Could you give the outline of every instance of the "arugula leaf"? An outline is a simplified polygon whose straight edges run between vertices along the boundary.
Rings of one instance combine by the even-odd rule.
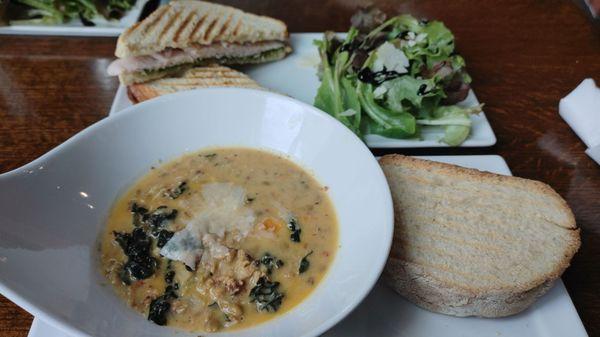
[[[331,57],[335,62],[330,65],[330,48],[333,42],[332,38],[314,42],[318,47],[321,60],[321,84],[318,90],[315,99],[314,106],[328,113],[341,122],[360,137],[360,108],[355,95],[353,86],[350,80],[344,77],[345,72],[351,65],[348,51],[342,51],[338,48]],[[350,43],[354,37],[358,32],[355,30],[350,30],[344,43]],[[349,109],[357,112],[350,116],[342,114]]]
[[[11,20],[11,23],[28,24],[54,24],[63,23],[65,19],[63,14],[60,10],[55,7],[55,2],[52,0],[15,0],[17,2],[30,7],[31,9],[27,11],[27,15],[30,19],[18,20]]]
[[[361,136],[359,129],[361,120],[361,105],[357,93],[351,80],[342,77],[341,82],[343,93],[344,105],[347,109],[346,111],[351,110],[354,114],[352,120],[352,125],[351,130],[358,134],[357,135]]]
[[[385,83],[385,85],[388,89],[386,94],[387,100],[385,101],[389,109],[396,111],[406,111],[413,110],[417,112],[421,106],[422,100],[427,97],[432,97],[440,95],[439,90],[433,80],[429,79],[419,79],[409,76],[403,76]]]
[[[427,34],[427,48],[423,50],[429,56],[436,57],[442,57],[447,58],[454,52],[454,37],[450,30],[448,30],[442,22],[436,21],[432,21],[423,27],[421,32]]]
[[[96,0],[104,5],[101,7],[102,11],[102,15],[108,19],[119,19],[125,15],[125,12],[129,10],[135,6],[136,0]]]
[[[437,125],[444,126],[445,132],[444,136],[441,140],[449,145],[454,146],[461,144],[468,136],[470,132],[472,122],[470,116],[481,111],[482,105],[469,108],[464,108],[454,105],[452,106],[442,106],[436,109],[433,114],[434,118],[428,119],[420,119],[416,122],[422,125]]]
[[[457,146],[464,142],[470,133],[471,129],[470,126],[454,125],[449,125],[445,127],[445,132],[444,136],[441,140],[445,143],[451,146]]]
[[[414,134],[409,134],[402,129],[393,127],[389,128],[385,128],[380,125],[372,120],[369,116],[365,116],[363,120],[362,127],[364,134],[373,134],[378,135],[389,138],[400,139],[405,139],[418,138],[419,132],[419,125],[414,126],[416,130]]]
[[[372,85],[359,82],[357,89],[359,99],[364,110],[371,119],[385,129],[397,129],[396,134],[403,134],[408,137],[414,135],[416,130],[416,122],[414,116],[407,112],[403,111],[398,112],[389,110],[377,104],[374,98],[372,87]]]
[[[63,13],[71,19],[75,19],[80,17],[87,20],[91,20],[95,18],[99,14],[93,1],[85,0],[62,0],[62,3],[60,7],[63,11]]]

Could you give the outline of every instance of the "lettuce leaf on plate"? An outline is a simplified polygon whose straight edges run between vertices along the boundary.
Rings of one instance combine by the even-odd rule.
[[[362,12],[351,20],[357,27],[351,27],[343,41],[331,32],[326,32],[323,40],[316,41],[321,61],[319,72],[321,83],[314,101],[315,106],[329,113],[361,137],[367,134],[377,134],[391,138],[420,138],[420,129],[435,126],[444,128],[445,135],[439,140],[453,146],[458,146],[468,137],[471,127],[471,114],[481,112],[481,106],[466,109],[455,105],[465,99],[470,89],[471,77],[466,73],[464,59],[454,51],[454,35],[440,22],[419,20],[409,15],[400,15],[385,21],[381,11]]]

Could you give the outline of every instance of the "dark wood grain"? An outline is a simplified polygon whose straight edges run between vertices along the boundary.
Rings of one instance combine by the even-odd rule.
[[[455,33],[459,50],[465,56],[479,100],[486,103],[485,111],[498,138],[497,146],[483,149],[426,149],[397,151],[408,154],[499,154],[505,158],[515,175],[544,181],[556,189],[572,207],[582,231],[582,246],[564,277],[567,288],[590,336],[600,336],[600,267],[600,167],[584,154],[584,145],[559,117],[557,109],[559,99],[588,76],[600,83],[600,33],[598,25],[572,2],[560,1],[513,0],[500,2],[491,0],[417,1],[389,1],[374,1],[388,13],[407,12],[418,16],[443,20]],[[0,36],[0,173],[16,168],[36,158],[91,124],[106,116],[118,84],[116,79],[105,76],[105,69],[112,58],[115,38],[76,38]],[[225,2],[256,13],[274,16],[287,22],[291,31],[347,30],[350,14],[364,1],[290,1],[272,0],[266,1],[234,0]],[[0,297],[0,337],[25,337],[31,323],[31,316],[4,298]],[[375,151],[379,154],[393,151]]]

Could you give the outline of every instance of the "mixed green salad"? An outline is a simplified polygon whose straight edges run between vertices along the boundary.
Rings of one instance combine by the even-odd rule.
[[[314,42],[318,47],[321,61],[319,72],[321,85],[316,95],[314,105],[335,117],[362,138],[368,133],[396,139],[419,138],[421,128],[435,125],[444,128],[444,137],[440,140],[452,146],[458,146],[468,137],[471,127],[471,115],[481,112],[481,105],[468,108],[461,107],[455,104],[465,99],[469,92],[471,79],[465,70],[465,60],[454,51],[454,36],[442,22],[419,20],[409,15],[402,15],[386,20],[382,12],[374,9],[358,12],[352,19],[353,24],[344,39],[340,39],[332,32],[326,32],[323,40]]]
[[[94,20],[98,18],[103,18],[107,20],[114,19],[119,19],[125,15],[125,13],[134,7],[136,0],[0,0],[0,4],[4,6],[3,18],[0,18],[4,23],[17,24],[44,24],[48,25],[65,23],[75,20],[80,20],[85,26],[95,26]]]

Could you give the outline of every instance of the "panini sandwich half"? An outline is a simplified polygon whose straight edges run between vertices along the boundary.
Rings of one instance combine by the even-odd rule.
[[[242,88],[263,89],[260,85],[246,75],[240,72],[221,65],[214,64],[203,67],[196,67],[186,70],[178,77],[168,77],[155,80],[144,83],[132,84],[127,86],[129,99],[135,104],[155,97],[180,91],[211,87],[235,87]]]
[[[160,7],[148,17],[125,30],[118,39],[115,55],[119,57],[108,68],[109,75],[118,76],[122,84],[140,83],[180,73],[194,66],[216,63],[223,64],[247,64],[267,62],[283,58],[291,51],[288,41],[287,26],[282,22],[272,18],[247,13],[231,7],[194,0],[176,0]]]
[[[389,183],[394,203],[395,221],[394,240],[384,275],[391,287],[412,302],[431,311],[457,316],[501,317],[517,313],[525,309],[548,290],[568,266],[580,244],[580,238],[573,214],[563,199],[549,186],[540,182],[516,177],[504,176],[456,166],[397,155],[386,155],[379,160]]]

